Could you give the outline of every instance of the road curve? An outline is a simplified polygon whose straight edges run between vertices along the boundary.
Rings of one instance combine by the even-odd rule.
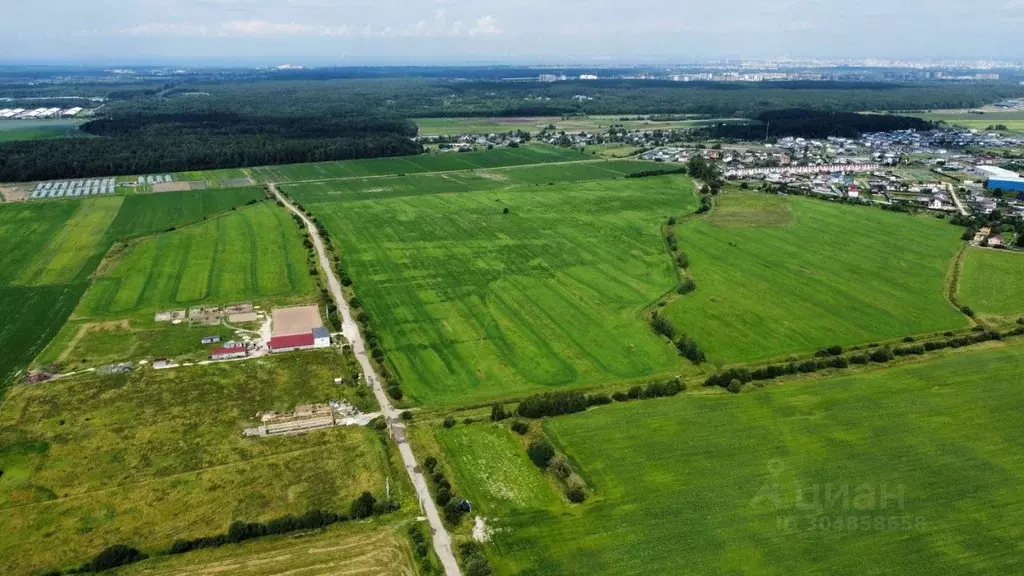
[[[436,506],[429,492],[427,482],[418,465],[414,453],[406,438],[404,425],[398,420],[399,413],[393,408],[373,367],[369,361],[358,324],[354,321],[338,280],[329,260],[322,240],[316,227],[311,220],[282,195],[275,184],[267,184],[279,202],[303,220],[312,239],[321,266],[327,277],[329,290],[343,318],[342,332],[351,345],[364,374],[378,401],[392,437],[396,443],[406,468],[432,530],[434,547],[447,576],[460,576],[460,570],[452,550],[451,538],[443,524]]]

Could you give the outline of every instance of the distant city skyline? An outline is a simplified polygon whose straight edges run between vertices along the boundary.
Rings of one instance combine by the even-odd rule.
[[[921,59],[1006,60],[1021,59],[1020,49],[1004,35],[991,33],[996,26],[1010,31],[1024,25],[1024,0],[1000,0],[980,5],[944,0],[829,2],[822,0],[786,0],[770,3],[746,0],[724,4],[688,0],[638,0],[625,4],[608,0],[515,0],[434,0],[413,2],[406,0],[108,0],[98,3],[51,0],[44,6],[24,2],[7,7],[0,28],[0,62],[117,63],[299,64],[312,65],[498,63],[534,64],[559,63],[611,64],[689,62],[713,59],[851,59],[917,60]]]

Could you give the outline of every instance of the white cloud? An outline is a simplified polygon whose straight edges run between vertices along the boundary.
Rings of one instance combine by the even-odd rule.
[[[474,27],[470,29],[468,33],[470,36],[493,35],[501,34],[502,30],[498,26],[496,19],[492,16],[486,16],[479,19]]]
[[[350,35],[351,31],[346,25],[314,25],[295,23],[281,23],[262,20],[231,20],[213,26],[189,23],[148,23],[131,26],[117,31],[114,35],[147,36],[215,37],[258,37],[300,35],[325,37]],[[97,35],[99,31],[89,30],[90,35]]]

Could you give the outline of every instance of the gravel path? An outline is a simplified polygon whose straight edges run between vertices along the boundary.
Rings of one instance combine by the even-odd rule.
[[[443,524],[436,506],[430,495],[426,480],[418,465],[411,447],[406,439],[404,426],[398,419],[399,412],[393,408],[373,367],[369,361],[359,327],[352,317],[349,307],[343,296],[341,285],[327,257],[323,242],[314,224],[284,196],[280,192],[275,184],[268,184],[271,191],[291,212],[299,216],[305,223],[317,252],[320,264],[327,276],[329,290],[343,318],[342,331],[344,336],[351,344],[362,370],[378,401],[392,437],[397,445],[407,471],[417,492],[422,507],[431,526],[435,550],[444,568],[446,576],[459,576],[461,573],[452,550],[451,538]]]

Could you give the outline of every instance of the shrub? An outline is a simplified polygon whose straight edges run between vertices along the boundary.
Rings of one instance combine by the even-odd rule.
[[[508,414],[506,414],[504,406],[502,403],[495,403],[492,407],[490,419],[495,422],[501,421],[508,417]]]
[[[894,358],[892,351],[887,348],[880,348],[873,351],[870,356],[871,361],[878,363],[884,363],[888,362]]]
[[[451,501],[452,495],[449,487],[445,486],[440,486],[437,490],[435,498],[437,505],[444,507]]]
[[[443,422],[443,426],[446,428],[453,428],[456,424],[456,418],[452,415],[447,415]]]
[[[681,334],[676,343],[676,347],[680,354],[688,359],[695,364],[698,365],[707,361],[706,355],[699,347],[695,341],[685,334]]]
[[[566,496],[570,502],[576,503],[580,503],[584,502],[586,498],[586,494],[583,488],[578,486],[576,487],[568,488],[566,491]]]
[[[827,351],[831,356],[838,356],[842,354],[843,350],[842,346],[835,345],[828,348]]]
[[[696,285],[693,279],[689,278],[685,278],[679,285],[676,290],[679,295],[686,295],[691,293],[696,290]]]
[[[974,317],[975,313],[972,308],[971,309],[969,306],[965,306],[961,308],[962,313],[969,317]]]
[[[612,394],[612,398],[617,402],[624,402],[630,399],[627,394],[620,391],[618,391]]]
[[[606,405],[612,403],[612,399],[608,395],[603,393],[600,393],[587,396],[587,402],[589,406]]]
[[[89,562],[84,565],[83,569],[94,572],[98,572],[133,563],[138,562],[147,558],[147,556],[135,548],[124,544],[115,544],[104,549]]]
[[[527,450],[528,455],[533,463],[540,468],[546,468],[555,454],[553,447],[545,440],[540,440],[532,442]]]
[[[404,421],[410,421],[414,419],[414,413],[408,410],[405,410],[400,413],[400,419]]]
[[[915,341],[915,340],[912,336],[908,336],[903,339],[904,344],[905,343],[911,343]]]
[[[531,396],[521,401],[517,408],[517,412],[519,416],[531,418],[538,418],[546,416],[554,416],[582,412],[586,410],[588,403],[582,392],[574,391],[560,391]]]
[[[424,467],[427,471],[432,473],[435,469],[438,463],[436,457],[432,456],[428,456],[424,461]]]
[[[530,427],[528,423],[520,420],[512,421],[511,428],[512,430],[521,435],[526,435],[529,431]]]
[[[404,395],[400,387],[396,384],[390,384],[387,389],[388,394],[395,400],[401,400]]]
[[[867,354],[858,354],[850,357],[849,360],[852,364],[856,364],[860,365],[865,364],[870,360]]]
[[[373,515],[376,499],[368,492],[363,492],[360,496],[353,501],[350,507],[350,514],[353,519],[360,519],[367,518]]]
[[[572,469],[565,459],[559,457],[553,459],[550,465],[551,470],[560,478],[568,478],[572,473]]]
[[[657,333],[666,337],[671,340],[675,338],[676,334],[676,329],[671,323],[659,314],[655,313],[652,317],[651,322],[651,328]]]
[[[444,513],[446,521],[453,525],[457,525],[460,521],[465,512],[464,512],[463,508],[458,501],[453,499],[443,506]]]
[[[638,399],[643,395],[643,391],[642,387],[637,385],[632,387],[628,390],[627,395],[629,399]]]
[[[688,256],[685,252],[679,252],[676,256],[676,260],[679,267],[685,270],[689,268],[690,264]]]

